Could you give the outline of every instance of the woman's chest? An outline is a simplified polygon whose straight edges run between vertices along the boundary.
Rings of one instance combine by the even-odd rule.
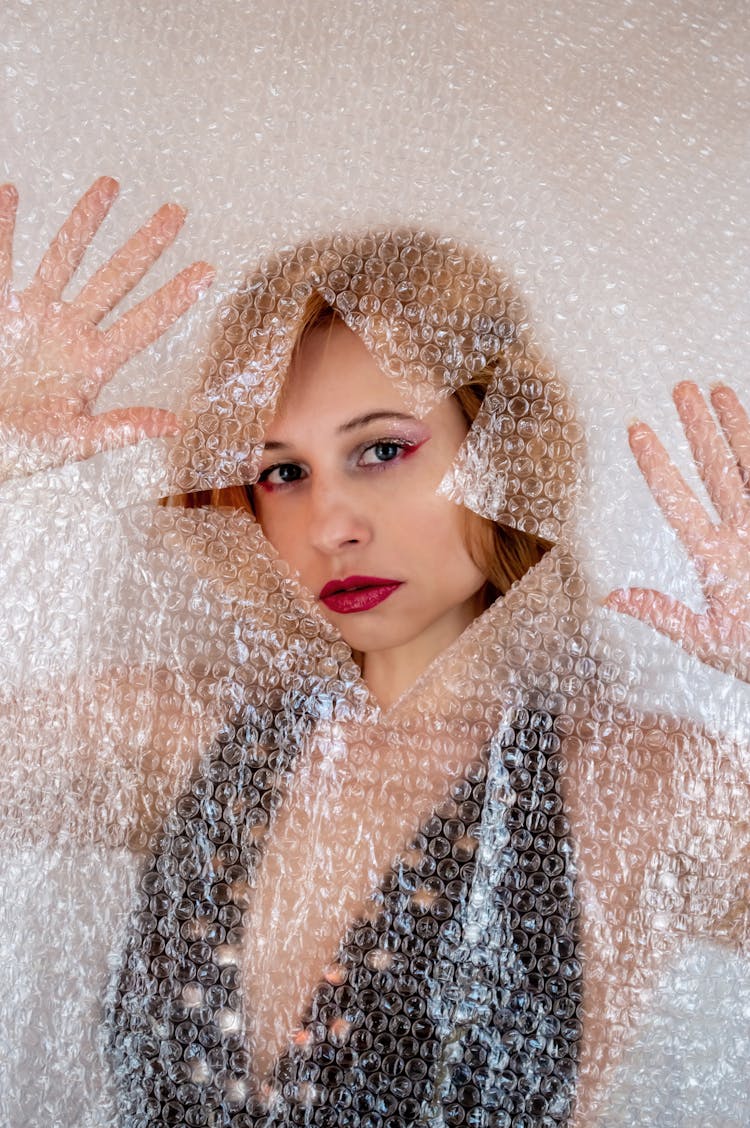
[[[408,764],[398,771],[383,772],[383,765],[371,765],[370,780],[341,758],[334,768],[325,757],[299,767],[294,787],[263,842],[263,859],[252,877],[252,898],[245,915],[243,966],[248,1031],[258,1072],[264,1075],[300,1030],[304,1012],[319,983],[343,990],[342,939],[356,920],[361,940],[383,915],[386,894],[397,894],[389,903],[404,929],[414,931],[417,917],[431,916],[434,904],[448,893],[458,903],[465,889],[478,839],[483,796],[483,765],[476,766],[464,778],[447,785],[442,772],[425,773],[421,790],[416,793],[410,785]],[[388,970],[386,949],[380,956],[372,956],[374,970]],[[378,786],[378,766],[388,786]],[[334,1020],[342,1030],[348,1020],[338,1017]],[[447,908],[439,904],[434,914],[447,913]]]
[[[116,1012],[121,1077],[149,1108],[183,1093],[202,1107],[208,1102],[264,1119],[277,1104],[284,1124],[291,1108],[310,1107],[311,1123],[336,1124],[343,1108],[356,1118],[389,1109],[406,1124],[420,1122],[432,1103],[464,1111],[518,1103],[519,1114],[532,1097],[511,1092],[520,1077],[546,1077],[545,1108],[565,1109],[576,1035],[580,969],[575,958],[575,916],[567,839],[555,777],[541,770],[545,758],[528,730],[522,741],[509,732],[490,794],[486,793],[486,761],[472,767],[450,787],[394,863],[392,852],[381,866],[373,841],[349,828],[362,820],[362,808],[331,830],[315,822],[317,803],[287,804],[288,818],[276,820],[277,840],[263,830],[279,807],[273,772],[246,748],[235,765],[219,757],[178,806],[174,827],[146,880],[150,903],[138,922]],[[253,976],[253,960],[260,950],[269,969],[265,980]],[[355,868],[361,879],[357,899],[342,891]],[[366,809],[370,822],[386,823],[387,805]],[[398,819],[390,821],[382,839],[391,850]],[[321,883],[331,880],[333,893],[317,900]],[[155,1075],[148,1063],[155,1052],[160,1065]],[[276,1023],[284,1007],[291,1021]],[[327,809],[345,810],[336,800]]]

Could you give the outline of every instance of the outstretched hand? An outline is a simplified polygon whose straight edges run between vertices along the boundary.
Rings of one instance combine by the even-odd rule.
[[[159,338],[210,286],[215,272],[206,263],[195,262],[104,330],[99,323],[127,296],[178,234],[186,216],[183,208],[166,204],[105,263],[71,300],[63,300],[63,294],[118,194],[118,184],[110,178],[100,178],[83,195],[51,243],[30,285],[22,293],[12,289],[12,243],[18,197],[13,185],[0,186],[0,436],[7,451],[0,450],[0,480],[87,458],[101,450],[129,445],[144,439],[178,433],[180,423],[174,414],[158,408],[134,407],[93,415],[91,410],[101,389],[128,360]]]
[[[710,398],[720,426],[715,423],[696,384],[684,381],[674,389],[674,399],[694,460],[719,519],[717,524],[685,482],[652,430],[644,423],[634,424],[629,431],[630,446],[640,469],[660,509],[688,551],[703,589],[707,609],[699,614],[662,592],[646,589],[617,590],[608,595],[605,605],[638,618],[672,639],[703,662],[750,682],[750,420],[732,389],[724,385],[715,386]]]

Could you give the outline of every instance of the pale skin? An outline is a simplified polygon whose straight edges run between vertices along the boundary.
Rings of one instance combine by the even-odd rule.
[[[458,534],[457,508],[433,493],[463,437],[455,410],[427,420],[429,440],[413,422],[398,421],[412,432],[391,432],[397,416],[410,414],[356,340],[343,337],[344,363],[361,367],[362,384],[350,383],[353,400],[330,393],[337,374],[314,339],[283,409],[270,426],[266,439],[277,444],[262,470],[280,462],[303,467],[303,484],[278,494],[258,492],[258,516],[267,535],[316,595],[329,579],[358,572],[395,578],[404,585],[374,612],[333,618],[349,644],[363,655],[363,677],[373,696],[387,710],[475,617],[481,579]],[[61,297],[117,192],[114,182],[103,179],[90,188],[47,252],[32,284],[20,295],[10,284],[11,243],[17,196],[10,186],[0,190],[0,276],[4,288],[0,316],[0,352],[6,369],[0,394],[0,422],[36,456],[39,470],[149,438],[177,433],[178,420],[157,408],[136,408],[91,415],[99,390],[127,360],[166,331],[210,283],[213,272],[204,264],[194,264],[104,332],[97,327],[174,239],[184,217],[180,208],[163,207],[70,302]],[[421,792],[398,811],[387,793],[379,810],[368,799],[366,833],[359,804],[342,802],[352,825],[310,826],[317,814],[304,800],[323,786],[321,762],[312,757],[307,783],[277,822],[251,912],[267,953],[284,949],[284,962],[248,952],[248,985],[253,1004],[253,1028],[263,1049],[256,1056],[256,1072],[265,1075],[283,1046],[348,921],[361,910],[374,884],[446,785],[437,762],[431,775],[435,795]],[[689,552],[703,587],[707,609],[697,615],[660,592],[613,591],[607,605],[644,621],[706,663],[748,681],[750,602],[750,423],[735,393],[723,384],[710,392],[715,422],[697,385],[683,382],[673,396],[698,468],[718,517],[718,524],[693,496],[654,433],[642,422],[630,428],[631,449],[658,506]],[[607,790],[612,761],[572,765],[569,799],[581,855],[606,859],[605,873],[616,872],[629,824],[643,825],[646,842],[666,856],[682,847],[671,839],[685,775],[684,749],[671,741],[661,746],[655,765],[656,793],[638,792],[629,811],[611,812],[606,827],[590,821]],[[594,880],[582,883],[583,896],[592,903],[588,1013],[607,1014],[622,979],[616,936],[623,913],[641,912],[625,961],[639,942],[648,943],[650,917],[645,909],[646,876],[634,865],[618,901]],[[410,506],[415,495],[436,508],[428,510],[428,527],[444,521],[445,538],[432,551],[453,584],[435,607],[419,600],[431,581],[424,557],[392,552],[399,526],[411,528],[419,513],[406,507],[398,524],[389,524],[404,497]],[[403,465],[373,447],[393,437],[423,444]],[[313,829],[320,857],[335,860],[321,887],[320,866],[305,846]],[[583,1124],[595,1102],[584,1084],[577,1114]],[[361,457],[395,464],[386,470],[367,471]],[[387,483],[409,474],[410,489],[401,494]],[[401,605],[406,630],[399,635],[391,611]],[[403,775],[403,747],[393,746],[391,755]],[[607,1038],[591,1021],[588,1044]],[[318,422],[312,447],[305,421],[312,415]],[[345,856],[336,847],[341,840],[358,843]],[[618,756],[638,755],[623,739]],[[443,568],[446,550],[455,553],[454,567]],[[377,427],[360,419],[380,411]],[[280,903],[276,893],[283,870],[285,891]],[[604,1058],[590,1054],[596,1072]],[[357,781],[344,775],[344,792]]]
[[[473,619],[479,577],[463,554],[454,564],[450,542],[461,539],[454,508],[434,492],[467,427],[448,402],[420,421],[409,417],[408,408],[353,333],[341,326],[314,334],[303,347],[291,374],[281,409],[268,428],[254,508],[267,536],[314,593],[334,577],[363,573],[407,581],[397,594],[366,615],[327,613],[349,643],[363,654],[363,678],[386,710]],[[308,997],[373,878],[389,862],[394,846],[439,801],[447,783],[437,750],[428,772],[435,791],[417,796],[404,777],[400,749],[393,762],[383,766],[383,777],[401,780],[399,794],[412,797],[394,810],[389,795],[381,807],[357,803],[356,782],[339,769],[335,786],[351,792],[342,817],[320,825],[320,805],[306,800],[325,792],[325,774],[319,763],[282,811],[256,889],[249,934],[264,938],[250,955],[247,971],[258,1070],[265,1073],[283,1047],[301,997]],[[592,1015],[612,1014],[622,1003],[623,965],[640,946],[639,986],[655,978],[659,953],[649,950],[653,922],[647,866],[629,854],[626,844],[635,825],[643,858],[663,857],[665,866],[687,848],[674,830],[687,825],[681,802],[689,773],[670,737],[654,739],[650,788],[634,792],[632,805],[609,813],[606,834],[590,813],[602,809],[602,796],[616,792],[611,763],[635,761],[646,730],[634,719],[603,759],[572,766],[568,793],[582,858],[592,859],[593,881],[580,883],[596,923],[582,934],[598,972],[591,979],[588,1004]],[[606,1031],[591,1023],[582,1065],[587,1082],[580,1087],[579,1118],[587,1123],[606,1067]],[[645,477],[656,486],[668,460],[655,436],[642,425],[631,430],[631,442]],[[722,466],[734,506],[725,512],[727,544],[742,540],[741,471],[726,454]],[[440,582],[442,615],[430,622],[410,587],[429,589]],[[663,488],[659,496],[680,531],[681,508]],[[634,943],[625,950],[615,937],[624,917],[629,918]],[[679,386],[675,398],[686,422],[685,402],[698,394],[693,384]],[[364,813],[378,830],[365,836],[355,833]],[[732,618],[719,617],[718,643]],[[697,756],[693,765],[699,780],[705,762]],[[719,588],[722,594],[735,587],[728,576]],[[705,428],[716,427],[705,413],[699,419]],[[358,843],[342,855],[337,843]],[[617,897],[612,895],[612,878],[619,873]],[[690,440],[701,449],[706,440],[701,436]],[[629,596],[613,592],[612,603]],[[711,497],[720,486],[710,481]],[[700,529],[707,538],[707,516]],[[478,749],[464,749],[467,760]],[[342,900],[341,887],[353,892]],[[630,862],[621,874],[623,856]]]
[[[384,602],[368,611],[346,614],[320,606],[352,648],[362,653],[363,677],[376,700],[386,710],[477,615],[485,578],[465,546],[464,511],[436,492],[467,432],[467,423],[453,401],[442,402],[422,420],[413,415],[400,393],[379,369],[355,334],[341,324],[311,335],[289,375],[282,409],[268,427],[259,483],[254,490],[255,513],[268,539],[299,575],[305,587],[318,594],[327,582],[357,575],[397,580],[402,586]]]
[[[386,713],[430,663],[452,643],[475,618],[484,577],[464,545],[463,511],[435,491],[468,430],[459,409],[452,401],[439,405],[422,420],[415,417],[398,391],[378,368],[356,335],[340,324],[307,339],[291,372],[282,408],[267,429],[259,483],[254,492],[256,513],[266,535],[311,591],[318,593],[330,581],[357,574],[397,580],[402,586],[379,606],[364,612],[341,615],[322,607],[351,646],[362,654],[363,677],[371,693]],[[358,739],[349,735],[348,760],[333,767],[326,752],[314,753],[272,829],[250,912],[246,971],[255,1066],[259,1076],[268,1075],[299,1019],[300,999],[309,998],[348,923],[362,913],[365,900],[398,851],[443,797],[449,783],[441,748],[424,738],[419,766],[410,742],[396,739],[378,754],[381,788],[361,787],[368,773],[356,766]],[[479,749],[464,749],[468,758]]]

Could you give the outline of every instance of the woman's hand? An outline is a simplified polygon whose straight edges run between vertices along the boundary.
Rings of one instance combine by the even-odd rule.
[[[689,488],[649,426],[639,422],[629,429],[630,445],[640,469],[656,501],[690,555],[705,593],[706,610],[698,615],[678,601],[657,591],[645,589],[616,590],[604,601],[611,608],[634,616],[667,636],[707,664],[750,682],[750,421],[733,390],[724,385],[716,386],[710,397],[721,428],[716,425],[696,384],[683,382],[674,389],[674,400],[699,473],[720,521],[717,525]]]
[[[210,286],[215,272],[206,263],[194,263],[107,328],[99,329],[100,322],[132,290],[179,233],[186,213],[177,205],[165,205],[104,264],[72,299],[63,301],[63,294],[118,193],[118,184],[110,178],[100,178],[82,196],[47,250],[31,284],[21,293],[12,289],[12,242],[18,196],[13,185],[0,186],[0,481],[86,458],[102,450],[134,444],[143,439],[178,433],[179,423],[174,414],[157,408],[134,407],[93,415],[91,409],[101,389],[129,359],[160,337]]]

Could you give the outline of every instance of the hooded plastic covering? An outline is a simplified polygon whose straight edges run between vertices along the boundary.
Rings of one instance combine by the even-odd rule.
[[[22,844],[31,823],[48,851],[73,850],[86,861],[86,842],[126,842],[139,853],[135,885],[117,884],[120,922],[100,1029],[101,1073],[58,1078],[53,1104],[75,1091],[82,1111],[106,1089],[114,1123],[129,1125],[368,1124],[567,1125],[580,1061],[578,1116],[583,1124],[614,1083],[613,1066],[646,1020],[662,968],[690,935],[744,942],[747,773],[736,744],[668,714],[638,712],[630,701],[642,661],[613,644],[567,540],[584,440],[565,389],[534,343],[517,290],[489,261],[449,238],[400,229],[322,240],[274,255],[223,306],[199,391],[171,458],[175,492],[254,481],[264,420],[272,415],[305,305],[315,291],[338,311],[420,413],[462,383],[489,375],[483,406],[441,489],[481,515],[557,542],[545,557],[464,632],[386,713],[370,697],[348,648],[267,542],[250,513],[232,509],[131,507],[109,515],[128,609],[101,626],[95,662],[62,695],[31,679],[6,702],[6,755],[17,771],[5,832]],[[25,1070],[37,1060],[53,995],[68,996],[72,983],[48,967],[29,1023],[12,1050]],[[134,666],[115,669],[109,654],[127,624]],[[46,782],[30,819],[20,773]],[[23,850],[14,859],[23,896],[29,876]],[[81,615],[72,591],[70,606],[50,614]]]

